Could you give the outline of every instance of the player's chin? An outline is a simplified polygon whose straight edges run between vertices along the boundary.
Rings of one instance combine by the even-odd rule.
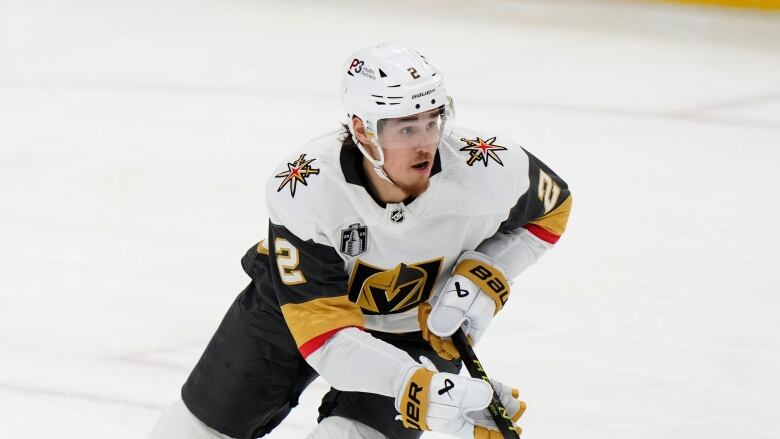
[[[410,196],[416,197],[420,195],[428,189],[429,183],[429,179],[427,175],[422,176],[418,174],[412,180],[407,183],[400,185],[403,190]]]

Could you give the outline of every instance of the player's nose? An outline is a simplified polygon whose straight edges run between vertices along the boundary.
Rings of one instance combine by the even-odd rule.
[[[415,151],[419,153],[425,153],[432,154],[434,150],[438,147],[436,142],[431,142],[431,140],[427,138],[420,138],[416,140],[414,147]]]

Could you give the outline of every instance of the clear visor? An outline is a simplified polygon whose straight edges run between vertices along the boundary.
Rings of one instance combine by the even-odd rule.
[[[381,119],[377,122],[377,143],[382,147],[388,149],[431,148],[437,146],[441,139],[446,121],[453,116],[452,105],[449,103],[432,110],[405,117]]]

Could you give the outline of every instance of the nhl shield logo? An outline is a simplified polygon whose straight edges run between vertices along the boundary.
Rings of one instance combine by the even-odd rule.
[[[348,229],[342,230],[340,250],[343,254],[354,257],[363,253],[367,250],[367,226],[362,226],[358,223],[350,225]]]
[[[404,210],[400,208],[395,208],[391,213],[390,218],[392,222],[397,223],[401,223],[404,221],[405,217]]]

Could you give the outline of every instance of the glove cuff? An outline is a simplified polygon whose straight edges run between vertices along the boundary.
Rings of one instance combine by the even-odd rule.
[[[465,277],[475,284],[486,294],[494,300],[496,307],[494,314],[501,310],[508,299],[510,291],[509,284],[501,267],[495,266],[487,262],[482,254],[475,252],[465,252],[459,259],[453,271],[453,275],[460,275]]]
[[[398,410],[401,415],[401,420],[405,428],[420,430],[430,430],[426,423],[429,405],[429,390],[434,372],[422,367],[410,370],[407,374],[412,371],[410,378],[405,383],[397,399]]]
[[[507,275],[507,271],[505,267],[499,262],[493,258],[486,254],[471,250],[462,252],[455,264],[456,266],[462,261],[467,259],[476,260],[482,262],[491,266],[498,270],[505,276]],[[454,268],[453,273],[454,275]]]

